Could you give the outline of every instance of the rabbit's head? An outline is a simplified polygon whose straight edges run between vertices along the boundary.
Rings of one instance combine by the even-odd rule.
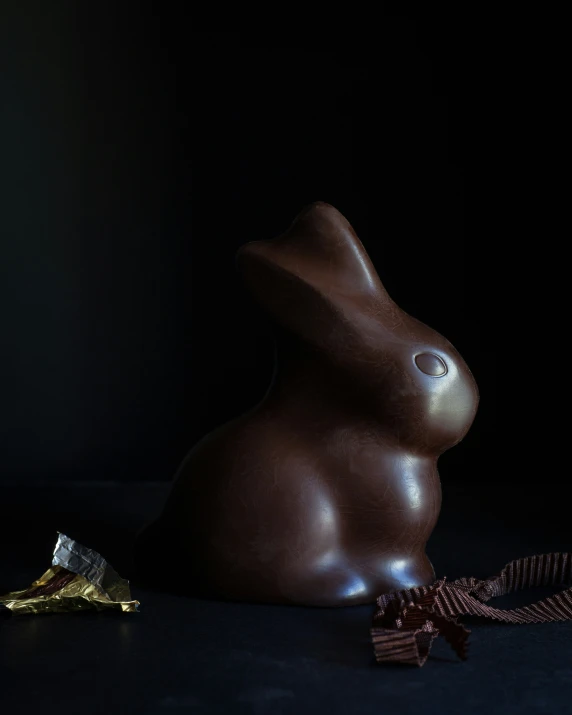
[[[324,366],[323,372],[352,394],[364,413],[372,415],[388,435],[404,447],[428,453],[441,453],[462,439],[473,422],[478,402],[478,392],[473,376],[461,356],[444,337],[400,309],[387,294],[364,248],[346,219],[332,206],[320,202],[307,207],[295,220],[287,232],[275,239],[247,243],[239,251],[238,264],[250,289],[287,335],[311,352]]]

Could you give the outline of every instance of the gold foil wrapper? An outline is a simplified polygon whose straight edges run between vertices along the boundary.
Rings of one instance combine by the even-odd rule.
[[[54,551],[51,568],[24,590],[10,592],[0,597],[0,603],[10,609],[13,614],[29,614],[89,610],[115,610],[127,612],[135,612],[140,602],[132,600],[128,581],[122,579],[100,554],[83,546],[60,532]]]

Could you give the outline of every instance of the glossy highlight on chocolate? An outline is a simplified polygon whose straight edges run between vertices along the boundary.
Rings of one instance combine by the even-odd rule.
[[[436,577],[424,548],[440,513],[441,495],[436,459],[463,438],[474,420],[479,395],[471,372],[458,352],[443,336],[401,310],[386,292],[366,251],[347,220],[333,206],[318,201],[302,211],[285,233],[275,239],[249,242],[238,252],[237,265],[245,284],[275,323],[277,354],[273,381],[263,399],[252,410],[208,434],[190,451],[176,475],[169,498],[159,519],[140,534],[136,549],[136,571],[143,572],[150,559],[175,564],[192,575],[183,588],[189,594],[231,600],[321,606],[339,606],[374,602],[380,593],[431,584]]]

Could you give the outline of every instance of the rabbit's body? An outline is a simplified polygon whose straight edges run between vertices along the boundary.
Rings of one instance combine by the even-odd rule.
[[[370,429],[322,423],[302,435],[280,410],[261,406],[257,411],[221,427],[198,444],[183,465],[161,521],[179,524],[178,541],[198,546],[193,556],[189,555],[189,566],[206,585],[208,595],[251,601],[287,601],[317,605],[370,602],[384,590],[427,583],[433,578],[433,570],[423,550],[436,521],[440,505],[440,489],[435,459],[396,451]],[[317,461],[314,456],[317,447],[325,457]],[[251,466],[255,454],[257,467]]]
[[[439,514],[441,496],[437,465],[438,455],[461,439],[473,421],[478,399],[475,383],[462,358],[444,338],[400,310],[387,295],[359,241],[343,217],[327,204],[316,204],[300,215],[289,232],[276,240],[246,244],[238,256],[247,283],[278,323],[277,369],[270,391],[255,409],[211,433],[192,450],[180,468],[162,517],[140,541],[139,555],[145,559],[152,541],[159,554],[176,544],[177,558],[194,576],[193,592],[228,599],[329,606],[373,602],[380,593],[430,583],[435,576],[424,549]]]

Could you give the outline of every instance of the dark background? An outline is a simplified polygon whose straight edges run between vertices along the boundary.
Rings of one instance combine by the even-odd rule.
[[[31,1],[0,5],[0,593],[30,584],[49,565],[57,528],[102,553],[124,576],[131,577],[131,549],[137,529],[159,512],[175,470],[189,448],[210,429],[252,406],[264,393],[272,372],[271,329],[238,281],[233,257],[241,243],[278,236],[305,204],[319,199],[336,205],[354,225],[390,294],[401,307],[444,334],[462,353],[478,381],[482,402],[469,436],[440,459],[444,507],[427,549],[439,577],[492,576],[511,558],[572,548],[569,509],[568,247],[569,81],[556,19],[519,27],[520,18],[436,16],[325,18],[319,26],[299,17],[295,29],[283,25],[283,16],[234,31],[203,31],[172,3],[84,3]],[[88,613],[9,619],[0,627],[0,701],[10,713],[46,709],[90,712],[169,713],[350,713],[407,712],[570,713],[570,623],[511,627],[473,621],[469,663],[456,663],[442,641],[423,670],[376,667],[368,635],[372,608],[311,610],[200,601],[165,593],[185,576],[149,563],[158,583],[154,592],[131,582],[142,611],[136,616],[115,619]]]
[[[388,17],[375,32],[358,35],[349,28],[318,32],[197,32],[183,14],[157,4],[138,8],[36,3],[4,10],[2,28],[3,215],[1,223],[2,307],[0,480],[19,484],[91,481],[168,481],[187,450],[209,429],[255,404],[266,388],[273,367],[271,330],[236,278],[234,256],[242,242],[279,235],[306,203],[321,199],[338,207],[354,225],[392,297],[406,310],[443,333],[460,350],[477,378],[482,396],[478,418],[466,441],[442,459],[442,479],[499,479],[487,465],[498,434],[495,350],[489,307],[499,297],[481,295],[484,286],[492,290],[488,255],[500,239],[495,230],[479,235],[474,214],[487,199],[486,174],[496,171],[479,154],[483,130],[471,104],[477,90],[468,32],[455,38],[439,20]]]

